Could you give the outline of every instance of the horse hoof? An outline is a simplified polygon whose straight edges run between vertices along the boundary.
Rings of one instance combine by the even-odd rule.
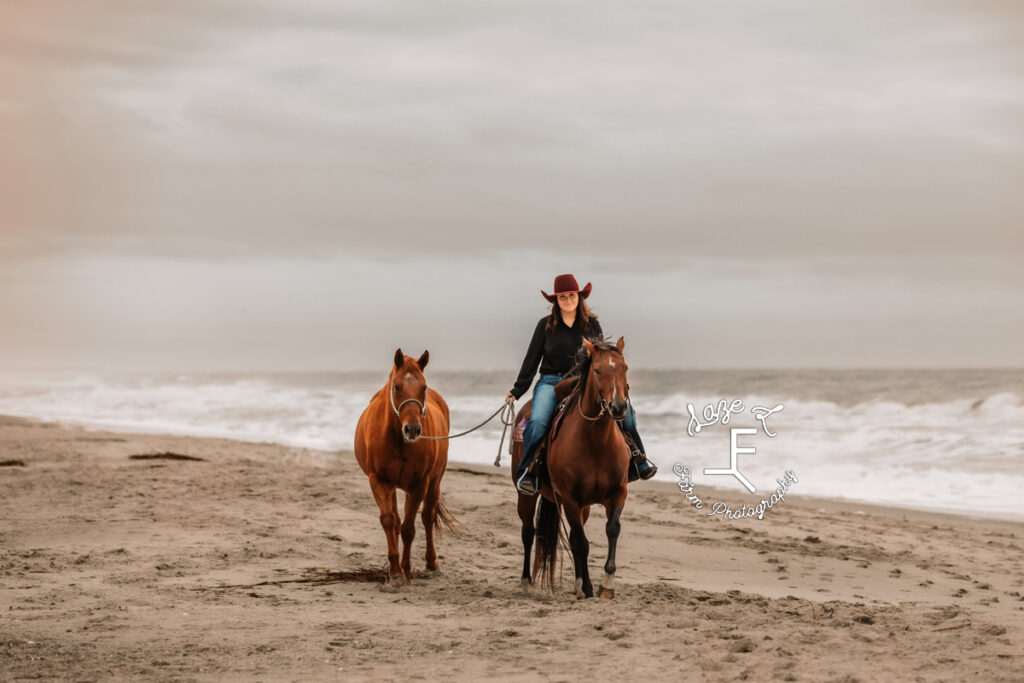
[[[598,597],[602,599],[610,599],[614,598],[614,594],[615,592],[613,588],[606,588],[603,586],[599,586],[598,591]]]
[[[582,579],[576,579],[575,583],[574,594],[577,599],[583,599],[587,597],[583,589],[583,584]]]
[[[525,578],[521,578],[520,585],[520,589],[522,593],[526,594],[530,593],[532,589],[532,585],[529,579]]]

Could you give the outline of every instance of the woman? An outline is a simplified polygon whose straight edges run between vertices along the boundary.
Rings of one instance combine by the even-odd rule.
[[[573,274],[562,274],[554,279],[554,294],[541,293],[552,305],[551,313],[538,321],[515,385],[506,395],[506,400],[520,398],[529,387],[539,367],[540,375],[534,388],[530,419],[523,436],[523,457],[518,466],[515,478],[516,488],[527,496],[537,493],[537,480],[529,472],[529,466],[548,428],[556,403],[554,387],[572,367],[583,337],[603,339],[603,332],[596,316],[592,314],[585,302],[591,291],[591,282],[581,290]],[[621,425],[637,445],[628,480],[649,479],[657,472],[657,467],[647,460],[636,427],[634,410],[631,403]]]

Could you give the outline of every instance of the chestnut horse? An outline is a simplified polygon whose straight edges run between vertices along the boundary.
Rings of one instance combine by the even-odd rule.
[[[594,597],[588,566],[589,542],[583,530],[592,504],[601,504],[606,509],[608,550],[599,596],[606,599],[614,597],[615,552],[620,529],[620,519],[627,495],[627,480],[630,452],[617,422],[626,416],[628,392],[626,377],[627,367],[623,357],[624,337],[616,343],[583,341],[585,356],[578,364],[580,385],[565,410],[556,438],[547,444],[547,476],[540,480],[540,510],[535,528],[534,517],[538,497],[518,494],[518,512],[521,520],[524,561],[521,583],[525,590],[532,584],[530,565],[531,546],[536,535],[535,573],[553,589],[556,558],[561,537],[559,525],[563,510],[569,526],[569,541],[575,568],[575,591],[577,598]],[[514,474],[522,453],[522,442],[514,442],[511,467]],[[530,401],[516,417],[516,424],[529,416]]]
[[[447,436],[449,427],[449,409],[441,395],[427,386],[422,372],[430,358],[427,350],[417,359],[404,355],[400,347],[396,352],[386,385],[375,393],[356,426],[354,449],[357,461],[368,478],[373,495],[380,510],[380,522],[386,535],[390,586],[397,588],[412,581],[410,550],[415,534],[415,515],[423,502],[422,520],[426,538],[425,567],[433,572],[438,569],[434,538],[435,529],[440,533],[440,524],[453,531],[456,521],[442,499],[440,485],[446,468],[448,439],[427,439],[421,435]],[[406,491],[404,517],[399,519],[396,488]],[[398,539],[400,533],[404,545],[400,564],[398,556]]]

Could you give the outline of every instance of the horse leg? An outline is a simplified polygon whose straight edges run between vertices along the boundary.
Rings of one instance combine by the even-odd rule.
[[[573,555],[576,578],[575,591],[577,598],[593,598],[593,588],[590,580],[588,566],[589,543],[584,531],[582,510],[573,500],[563,501],[563,507],[570,529],[569,539]]]
[[[607,518],[606,531],[608,542],[608,554],[604,569],[605,573],[599,588],[598,594],[600,598],[610,599],[614,597],[614,575],[616,570],[615,561],[617,542],[621,528],[620,519],[626,496],[626,489],[624,485],[611,500],[606,501],[605,506]]]
[[[517,510],[521,523],[521,535],[524,551],[523,573],[521,579],[521,589],[525,592],[529,592],[531,585],[531,550],[536,530],[534,520],[538,496],[527,496],[519,493],[518,497]]]
[[[421,518],[424,526],[426,543],[425,560],[426,569],[432,571],[438,571],[437,557],[434,540],[434,528],[437,522],[437,508],[440,498],[440,477],[428,486]]]
[[[415,524],[418,511],[425,494],[425,486],[420,486],[414,489],[410,489],[406,494],[404,515],[401,527],[401,534],[403,545],[401,566],[407,580],[411,581],[412,575],[410,553],[416,530]]]
[[[387,553],[389,565],[388,573],[391,586],[395,588],[404,585],[406,581],[399,564],[398,545],[399,522],[396,491],[393,487],[383,484],[371,476],[370,483],[372,492],[380,510],[380,523],[384,530],[387,540]]]

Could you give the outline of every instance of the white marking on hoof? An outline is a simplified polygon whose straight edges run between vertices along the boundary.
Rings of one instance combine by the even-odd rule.
[[[520,584],[520,588],[523,593],[530,593],[532,589],[532,585],[529,579],[521,578]]]
[[[609,574],[606,572],[602,581],[601,586],[608,589],[614,589],[614,574]]]
[[[575,581],[575,588],[574,593],[577,598],[584,598],[585,596],[582,587],[582,579],[578,577]]]

